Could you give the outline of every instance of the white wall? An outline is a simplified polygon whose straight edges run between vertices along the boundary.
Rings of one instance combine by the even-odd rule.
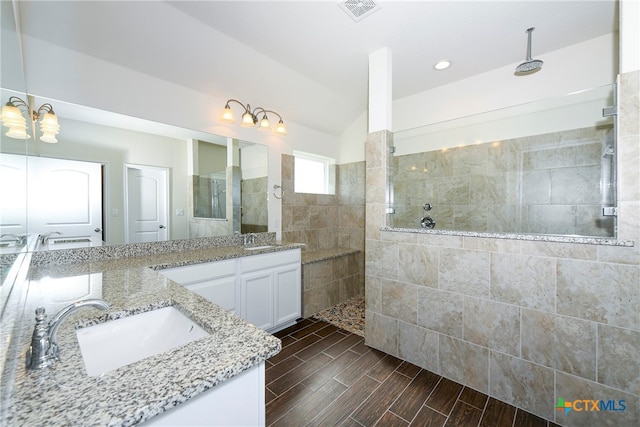
[[[395,101],[393,107],[394,132],[408,129],[483,112],[526,103],[613,83],[618,73],[617,38],[616,34],[609,34],[545,54],[538,55],[537,59],[544,60],[544,65],[539,72],[526,76],[514,76],[516,64],[500,68]]]
[[[519,62],[407,97],[394,100],[392,107],[393,113],[393,132],[398,132],[471,115],[558,96],[582,90],[614,83],[618,73],[617,34],[608,34],[559,50],[539,55],[535,58],[544,60],[543,70],[528,76],[515,76],[514,71]],[[367,126],[366,115],[362,114],[340,137],[340,148],[338,160],[340,164],[364,160],[364,145],[367,135]],[[638,28],[629,23],[629,31],[634,31]]]
[[[620,73],[622,74],[640,69],[640,2],[637,0],[622,0],[620,3],[620,53]]]

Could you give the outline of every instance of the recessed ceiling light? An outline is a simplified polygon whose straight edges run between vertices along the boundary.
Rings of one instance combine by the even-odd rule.
[[[434,69],[439,71],[444,70],[450,67],[451,66],[451,62],[447,60],[444,60],[440,61],[434,65]]]

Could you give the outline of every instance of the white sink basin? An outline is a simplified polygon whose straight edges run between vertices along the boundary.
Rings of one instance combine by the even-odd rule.
[[[87,374],[91,376],[99,376],[103,373],[108,372],[151,356],[156,355],[192,342],[208,335],[206,331],[174,307],[163,308],[131,316],[80,329],[76,331]]]
[[[246,250],[257,250],[271,248],[274,246],[272,245],[262,245],[260,246],[253,246],[243,248]]]

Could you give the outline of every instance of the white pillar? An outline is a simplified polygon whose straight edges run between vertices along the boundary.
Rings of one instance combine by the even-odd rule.
[[[390,48],[382,48],[369,55],[369,103],[368,110],[369,114],[368,127],[368,132],[370,133],[382,130],[392,130],[392,56]]]
[[[619,39],[620,47],[620,74],[638,70],[640,69],[640,2],[637,0],[624,0],[619,3],[620,11]]]

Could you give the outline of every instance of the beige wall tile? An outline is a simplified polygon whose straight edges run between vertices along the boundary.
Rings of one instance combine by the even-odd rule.
[[[367,248],[365,255],[367,274],[394,280],[397,280],[398,274],[398,244],[391,244],[373,240],[367,241]]]
[[[421,245],[405,244],[399,244],[399,263],[398,280],[420,285],[438,288],[438,249]]]
[[[398,324],[398,320],[376,313],[367,309],[365,312],[365,344],[369,346],[385,352],[392,355],[397,356],[399,329]]]
[[[546,258],[494,253],[491,256],[491,298],[498,301],[546,311],[554,311],[555,293],[555,259]]]
[[[635,331],[599,324],[598,327],[598,358],[597,364],[598,372],[598,382],[640,396],[640,331]]]
[[[438,282],[441,289],[448,290],[474,296],[489,297],[490,265],[490,254],[485,252],[441,248],[439,255],[439,271]]]
[[[518,240],[504,239],[495,239],[472,237],[463,237],[463,245],[465,249],[489,252],[520,253],[520,250],[522,242]]]
[[[597,256],[597,245],[579,245],[568,243],[549,242],[527,241],[521,241],[521,250],[523,255],[577,259],[588,260],[596,260]]]
[[[438,373],[439,369],[438,356],[439,358],[438,344],[439,338],[437,333],[428,330],[415,325],[399,321],[398,356],[402,359],[433,372]]]
[[[381,283],[383,279],[373,276],[365,276],[365,304],[368,310],[374,311],[380,313],[381,311],[381,291],[382,287]]]
[[[497,352],[490,351],[490,370],[491,374],[489,390],[490,394],[497,399],[514,405],[547,419],[551,419],[554,415],[553,403],[554,389],[554,370]]]
[[[464,323],[463,337],[466,341],[516,356],[520,356],[520,309],[516,306],[473,297],[464,297]]]
[[[557,313],[613,325],[636,329],[640,329],[640,267],[634,266],[570,260],[558,260],[557,294]]]
[[[416,236],[417,240],[416,241],[418,244],[432,246],[454,248],[463,248],[463,237],[461,236],[435,235],[437,234],[419,234]]]
[[[417,324],[417,300],[418,286],[390,280],[381,280],[381,313],[387,316],[395,318],[411,324]]]
[[[439,348],[440,374],[457,382],[467,385],[476,390],[486,393],[489,391],[489,349],[451,337],[444,335],[440,335]]]
[[[527,309],[522,309],[522,358],[542,365],[593,380],[596,380],[596,323]]]
[[[421,286],[417,288],[417,324],[422,327],[458,338],[462,338],[463,334],[463,306],[464,302],[462,294],[454,293]]]

